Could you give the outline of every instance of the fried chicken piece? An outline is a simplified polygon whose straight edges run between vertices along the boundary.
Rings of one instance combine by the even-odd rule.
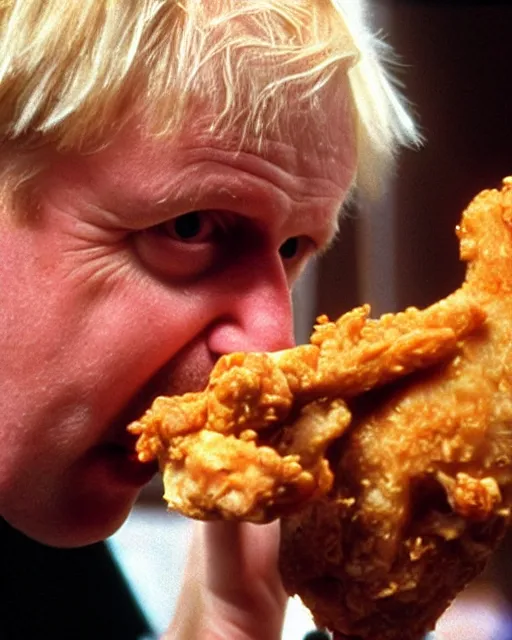
[[[203,392],[186,394],[181,397],[159,397],[141,419],[131,424],[128,430],[138,435],[137,452],[142,461],[158,460],[164,477],[165,498],[170,508],[190,517],[202,519],[222,518],[264,522],[297,510],[307,502],[328,492],[333,483],[333,474],[326,456],[329,445],[341,437],[352,420],[347,399],[400,377],[440,362],[456,353],[458,340],[474,332],[484,321],[485,315],[478,305],[464,298],[454,298],[422,311],[412,308],[398,314],[386,314],[377,320],[369,318],[370,306],[364,305],[348,312],[335,322],[329,322],[325,316],[320,317],[309,344],[274,353],[232,353],[219,359]]]
[[[319,624],[350,638],[369,640],[421,640],[453,598],[482,568],[509,523],[512,487],[512,178],[505,179],[502,190],[487,190],[478,195],[464,213],[457,233],[460,240],[460,256],[468,263],[465,284],[441,304],[446,318],[463,304],[475,305],[486,313],[486,323],[459,340],[456,354],[438,365],[406,377],[392,385],[347,402],[353,416],[350,428],[329,452],[336,478],[329,494],[308,504],[301,512],[283,518],[280,567],[287,592],[299,594]]]
[[[370,320],[368,305],[355,309],[334,322],[321,317],[309,344],[277,353],[234,353],[218,360],[205,391],[174,398],[158,398],[143,417],[129,428],[140,436],[136,447],[142,460],[158,459],[164,474],[165,497],[170,507],[196,519],[224,518],[263,522],[282,516],[281,570],[287,591],[300,594],[320,625],[365,640],[419,640],[455,595],[482,567],[508,522],[511,497],[512,415],[512,372],[507,353],[512,343],[512,179],[505,179],[502,191],[484,191],[470,204],[458,229],[462,259],[468,262],[466,281],[456,293],[424,310],[414,309]]]
[[[190,517],[201,519],[221,518],[265,522],[298,509],[308,501],[325,494],[332,486],[333,474],[325,454],[330,444],[341,437],[352,419],[345,400],[370,388],[441,361],[456,352],[458,340],[481,325],[485,317],[479,307],[463,299],[447,307],[441,303],[423,312],[413,308],[396,315],[388,314],[377,320],[369,319],[369,305],[352,310],[333,324],[322,316],[309,344],[275,353],[234,353],[221,357],[212,371],[206,391],[177,397],[158,397],[143,417],[128,427],[131,432],[139,435],[137,450],[142,461],[158,459],[163,476],[165,490],[164,497],[170,508]]]
[[[288,504],[296,505],[326,492],[332,485],[332,473],[324,456],[327,445],[341,435],[350,421],[350,414],[342,400],[319,399],[306,407],[295,406],[291,387],[300,384],[313,369],[307,362],[315,350],[307,346],[296,350],[293,355],[282,356],[286,367],[292,367],[292,360],[297,365],[288,378],[268,354],[231,354],[221,358],[212,372],[207,389],[203,392],[186,394],[181,397],[159,397],[141,419],[129,426],[129,431],[140,435],[137,445],[140,459],[144,461],[159,459],[165,490],[164,497],[170,509],[176,510],[189,517],[204,519],[224,518],[263,522],[273,519],[285,511]]]

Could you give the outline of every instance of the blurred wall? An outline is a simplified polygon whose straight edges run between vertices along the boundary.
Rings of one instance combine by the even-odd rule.
[[[333,317],[362,301],[372,302],[374,315],[412,305],[425,306],[455,289],[463,277],[463,267],[458,260],[458,246],[454,231],[462,210],[473,196],[482,188],[499,186],[502,178],[512,172],[512,7],[507,3],[464,1],[445,2],[382,0],[370,3],[374,11],[376,28],[382,28],[399,56],[398,76],[417,115],[426,143],[421,150],[406,150],[401,155],[394,180],[380,202],[369,205],[346,220],[336,247],[318,264],[317,279],[316,313],[326,312]]]
[[[420,152],[405,152],[402,156],[395,185],[396,211],[395,217],[397,276],[397,300],[399,307],[414,304],[423,306],[446,294],[458,285],[464,270],[458,261],[458,245],[453,231],[462,210],[473,196],[483,188],[499,186],[503,177],[512,173],[512,7],[509,3],[483,2],[410,2],[394,0],[389,35],[406,64],[404,76],[408,95],[416,107],[427,144]]]
[[[371,302],[374,315],[415,305],[423,307],[446,295],[458,286],[464,276],[464,265],[458,260],[458,243],[454,231],[462,211],[476,193],[485,188],[499,187],[503,176],[512,175],[512,3],[468,0],[442,1],[381,0],[373,3],[376,27],[382,29],[400,57],[401,65],[397,70],[425,138],[422,150],[406,150],[401,153],[395,176],[380,201],[351,212],[333,249],[317,264],[316,313],[327,313],[332,317],[364,301]],[[481,584],[495,583],[512,608],[512,532],[510,532],[482,578]]]

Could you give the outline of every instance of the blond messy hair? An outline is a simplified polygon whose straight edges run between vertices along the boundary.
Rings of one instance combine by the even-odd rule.
[[[270,131],[276,136],[287,114],[295,109],[315,110],[321,89],[339,80],[341,74],[348,75],[357,122],[358,156],[357,183],[375,190],[377,176],[399,144],[415,144],[418,139],[414,125],[381,63],[387,48],[370,32],[363,4],[350,0],[65,0],[0,0],[0,136],[4,143],[30,147],[50,143],[62,150],[88,150],[109,140],[138,105],[145,108],[157,133],[170,134],[184,127],[192,100],[207,104],[212,113],[211,130],[227,130],[242,122],[245,132],[262,139]]]

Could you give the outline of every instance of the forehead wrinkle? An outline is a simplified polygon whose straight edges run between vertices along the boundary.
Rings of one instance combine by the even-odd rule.
[[[337,159],[330,155],[325,159],[317,154],[313,155],[310,149],[304,154],[292,146],[281,143],[272,143],[274,147],[270,152],[270,146],[264,154],[244,150],[234,151],[210,145],[190,148],[191,163],[197,162],[217,164],[222,167],[229,167],[235,171],[264,181],[286,194],[288,198],[297,203],[308,197],[328,197],[339,193],[340,187],[345,181],[345,170],[349,176],[351,169],[345,159]],[[199,159],[204,154],[204,160]]]
[[[265,222],[272,219],[277,228],[288,228],[294,236],[303,232],[310,236],[312,217],[318,221],[317,241],[320,246],[330,243],[337,231],[339,214],[350,180],[345,179],[345,167],[329,158],[321,163],[322,171],[307,175],[299,170],[304,163],[300,162],[300,151],[288,145],[279,144],[277,155],[274,148],[271,157],[263,157],[253,151],[238,151],[205,144],[200,145],[190,144],[183,148],[184,162],[177,174],[173,175],[168,184],[168,193],[155,199],[158,207],[169,209],[177,200],[189,203],[190,209],[208,207],[208,202],[217,197],[222,200],[222,208]],[[324,177],[325,167],[332,163],[333,167],[332,176]],[[338,180],[333,180],[336,172]]]
[[[229,172],[224,174],[226,163],[218,163],[219,171],[215,171],[216,162],[204,161],[214,165],[214,170],[201,171],[201,164],[195,167],[200,179],[193,183],[189,180],[182,182],[178,190],[160,199],[161,206],[175,201],[179,194],[181,201],[188,201],[191,209],[209,208],[209,204],[219,198],[223,204],[218,207],[246,217],[260,224],[272,227],[277,235],[313,235],[319,246],[323,246],[330,241],[336,232],[340,198],[339,191],[326,195],[324,189],[316,189],[319,193],[312,195],[311,190],[305,189],[301,195],[253,172],[248,172],[234,165]],[[316,235],[311,233],[311,219],[316,221]]]

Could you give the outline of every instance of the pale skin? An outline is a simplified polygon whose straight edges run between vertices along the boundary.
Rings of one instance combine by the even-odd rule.
[[[36,540],[55,546],[77,546],[106,538],[123,523],[141,488],[155,470],[134,462],[133,441],[126,434],[126,425],[141,414],[155,396],[201,389],[215,360],[224,353],[241,350],[279,350],[293,345],[290,289],[307,261],[331,242],[342,205],[353,180],[356,156],[348,102],[343,106],[338,95],[322,104],[329,115],[333,144],[322,146],[313,116],[308,126],[314,135],[281,142],[267,141],[261,154],[249,145],[239,154],[231,143],[205,133],[200,127],[172,139],[150,137],[140,117],[134,118],[109,146],[91,155],[61,154],[47,149],[47,171],[41,174],[29,222],[14,224],[15,214],[0,204],[0,330],[2,421],[0,428],[0,512],[11,524]],[[279,638],[286,598],[277,571],[278,527],[212,523],[198,526],[178,612],[167,637],[191,640],[271,640]]]

